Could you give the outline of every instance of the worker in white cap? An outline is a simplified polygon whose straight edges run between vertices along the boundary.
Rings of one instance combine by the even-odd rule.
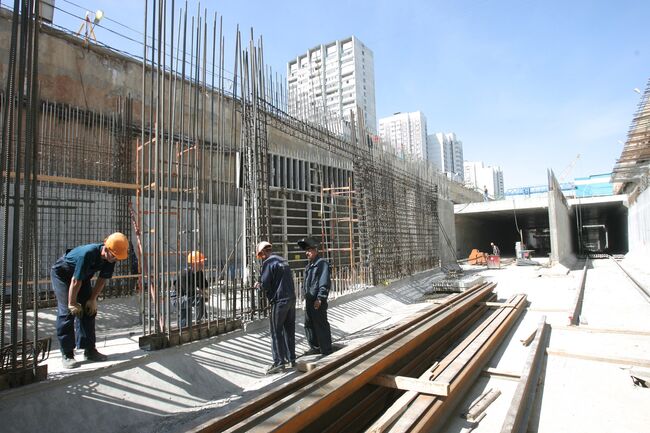
[[[288,363],[291,367],[295,366],[295,305],[296,301],[295,290],[292,272],[287,261],[278,255],[273,253],[272,246],[268,241],[262,241],[257,245],[256,254],[257,258],[262,260],[261,278],[258,287],[262,289],[271,306],[270,318],[270,327],[272,343],[272,351],[273,363],[267,370],[267,374],[273,374],[283,371]]]

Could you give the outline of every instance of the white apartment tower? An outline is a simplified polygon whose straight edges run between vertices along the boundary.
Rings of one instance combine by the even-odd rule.
[[[502,198],[505,193],[502,169],[497,166],[493,167],[489,166],[485,166],[483,162],[475,162],[465,161],[464,166],[464,175],[466,187],[476,189],[483,192],[487,187],[488,195],[493,198]]]
[[[445,133],[439,132],[434,134],[428,135],[427,140],[427,159],[436,167],[446,174],[454,181],[462,182],[464,177],[463,156],[463,152],[462,141],[458,140],[455,133]]]
[[[387,143],[396,150],[397,154],[405,158],[412,159],[426,159],[427,145],[427,132],[426,119],[421,111],[406,113],[397,113],[389,117],[383,118],[379,120],[379,134],[381,141]]]
[[[351,112],[356,113],[357,105],[363,110],[366,129],[376,134],[376,112],[373,52],[358,39],[353,36],[348,38],[317,46],[289,62],[287,66],[288,88],[288,112],[293,116],[316,123],[338,122],[341,118],[349,121]]]

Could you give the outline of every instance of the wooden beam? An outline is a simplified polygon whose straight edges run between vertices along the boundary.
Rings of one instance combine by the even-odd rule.
[[[650,368],[650,360],[634,358],[619,358],[576,353],[568,352],[563,350],[547,348],[546,353],[549,355],[577,359],[600,362],[614,364],[619,364]]]
[[[650,331],[642,330],[627,329],[607,328],[594,328],[587,326],[576,327],[572,326],[559,326],[553,325],[550,327],[554,330],[562,330],[575,331],[589,333],[603,333],[620,334],[631,335],[646,336],[650,336]]]
[[[501,391],[497,389],[491,388],[472,404],[467,412],[463,413],[461,416],[471,422],[478,422],[481,415],[485,415],[484,412],[490,404],[496,400],[501,394]]]
[[[512,303],[494,302],[486,302],[482,303],[488,307],[507,308],[513,308],[517,306],[516,303]]]
[[[534,338],[537,332],[537,329],[535,329],[529,336],[525,338],[520,340],[521,344],[526,347],[530,345],[530,344]]]
[[[502,378],[519,380],[521,378],[521,374],[516,372],[501,370],[494,368],[485,368],[482,373],[484,375],[494,377],[498,377]]]
[[[410,377],[382,374],[375,377],[375,378],[369,382],[374,385],[382,386],[407,391],[412,391],[428,395],[447,396],[449,391],[449,383],[446,383],[415,378]]]
[[[140,185],[125,183],[93,180],[89,179],[73,178],[69,177],[55,176],[39,174],[37,177],[37,181],[42,182],[50,182],[75,185],[92,186],[106,188],[128,189],[133,190],[137,190]],[[9,172],[9,178],[15,178],[15,172]],[[21,179],[24,177],[21,173]],[[6,175],[4,171],[2,175]]]

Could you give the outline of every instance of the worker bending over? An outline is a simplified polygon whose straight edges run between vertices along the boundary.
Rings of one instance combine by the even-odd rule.
[[[116,232],[107,237],[103,243],[95,243],[79,246],[68,251],[51,267],[51,281],[57,301],[57,314],[56,329],[62,355],[62,363],[64,368],[74,368],[78,365],[74,357],[75,346],[80,349],[84,349],[84,358],[89,361],[96,362],[105,361],[107,356],[97,351],[96,346],[95,321],[97,312],[97,298],[106,284],[106,280],[112,277],[116,260],[125,260],[128,256],[129,244],[126,235]],[[95,285],[91,287],[91,280],[96,272],[99,272]]]

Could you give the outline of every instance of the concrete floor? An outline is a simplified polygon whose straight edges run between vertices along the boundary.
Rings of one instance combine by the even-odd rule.
[[[227,412],[234,406],[299,374],[294,372],[271,376],[264,376],[265,367],[271,362],[268,323],[264,321],[248,324],[247,329],[157,352],[143,352],[138,347],[137,303],[131,299],[127,302],[110,301],[100,305],[98,324],[99,350],[111,355],[108,362],[97,364],[84,364],[77,370],[61,370],[58,351],[53,351],[48,363],[50,373],[48,381],[0,393],[0,416],[3,432],[47,431],[65,432],[92,427],[95,432],[177,432]],[[481,275],[498,282],[497,291],[501,300],[515,293],[528,293],[531,305],[489,364],[500,370],[521,371],[529,350],[518,342],[536,328],[543,314],[552,327],[548,351],[650,362],[650,304],[643,299],[613,263],[606,260],[593,261],[588,273],[582,319],[588,323],[577,328],[568,326],[568,311],[574,299],[581,271],[562,272],[536,267],[509,266],[498,270],[482,270]],[[650,423],[650,389],[635,387],[629,376],[629,364],[578,359],[551,353],[546,360],[546,371],[529,428],[531,432],[589,431],[593,433],[645,431]],[[357,344],[430,305],[420,298],[439,274],[426,272],[390,285],[339,298],[331,303],[330,316],[334,339],[341,344]],[[468,431],[471,425],[458,416],[488,388],[498,388],[503,394],[487,409],[485,418],[474,428],[478,433],[499,431],[517,383],[512,380],[481,377],[443,430],[447,432]],[[624,265],[647,285],[650,279],[642,261],[630,261]],[[40,321],[44,332],[53,332],[53,311],[43,310]],[[297,353],[306,350],[300,310],[297,319]]]

